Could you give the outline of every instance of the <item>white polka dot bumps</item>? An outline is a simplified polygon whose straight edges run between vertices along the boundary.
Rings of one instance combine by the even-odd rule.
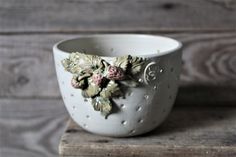
[[[145,133],[154,129],[163,122],[169,113],[173,105],[177,93],[179,76],[181,67],[181,43],[173,39],[160,36],[145,35],[123,34],[117,35],[92,35],[64,41],[55,44],[53,48],[55,65],[59,84],[63,100],[67,109],[74,121],[87,131],[105,136],[122,137],[133,136]],[[140,60],[141,66],[137,63],[132,66],[132,58]],[[86,62],[81,58],[90,56],[90,63]],[[117,92],[110,92],[108,86],[110,86]],[[128,58],[124,65],[123,59],[128,56]],[[138,70],[137,72],[132,73],[132,70]],[[92,88],[91,85],[99,87],[97,88]],[[131,64],[128,70],[127,64]],[[73,52],[84,52],[82,53],[71,53]],[[120,59],[122,62],[116,62]],[[75,65],[80,64],[80,66]]]

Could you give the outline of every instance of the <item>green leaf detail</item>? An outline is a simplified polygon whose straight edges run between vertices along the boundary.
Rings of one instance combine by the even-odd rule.
[[[126,71],[129,59],[131,56],[127,55],[129,56],[116,57],[116,60],[114,62],[114,66],[120,67],[121,68],[125,71]]]
[[[89,81],[89,86],[85,89],[82,91],[82,95],[86,98],[90,98],[95,96],[98,95],[101,90],[101,88],[93,83],[92,84],[90,79]]]
[[[100,113],[105,116],[106,119],[107,117],[110,113],[112,109],[112,105],[111,101],[107,98],[99,97],[95,97],[97,98],[92,99],[92,103],[94,110],[102,112]]]
[[[95,70],[104,66],[102,63],[102,59],[100,57],[93,55],[88,55],[83,53],[75,52],[76,53],[71,53],[69,56],[69,58],[62,60],[62,65],[63,65],[65,69],[73,74],[84,72],[82,73],[92,73],[94,69]]]
[[[140,57],[132,57],[129,62],[130,62],[131,67],[130,72],[134,75],[141,71],[142,66],[144,63],[144,59]]]
[[[109,82],[106,87],[105,89],[104,87],[100,93],[100,97],[101,96],[105,98],[111,98],[112,96],[116,96],[120,95],[121,92],[119,87],[117,83],[114,82],[116,81],[109,81]]]
[[[67,58],[67,59],[62,60],[61,62],[66,71],[71,72],[69,73],[75,74],[79,73],[81,69],[80,68],[76,63],[71,61],[71,60]]]
[[[77,58],[80,58],[81,62],[80,63],[81,65],[87,67],[91,67],[96,66],[94,67],[98,66],[96,67],[102,66],[102,61],[101,63],[102,59],[98,56],[94,55],[90,55],[82,53],[77,52],[73,54],[79,57]]]

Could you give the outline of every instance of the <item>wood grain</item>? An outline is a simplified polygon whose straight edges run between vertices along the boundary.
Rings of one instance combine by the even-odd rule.
[[[55,97],[59,97],[59,89],[57,84],[56,75],[54,68],[53,58],[52,53],[52,48],[53,44],[59,40],[63,39],[63,36],[39,35],[19,35],[14,35],[12,36],[0,36],[0,75],[1,73],[0,86],[1,86],[0,93],[1,97]]]
[[[56,100],[30,99],[21,100],[5,99],[0,99],[0,157],[38,157],[47,156],[54,157],[58,156],[58,152],[57,148],[59,141],[60,137],[62,133],[65,128],[65,122],[68,117],[66,112],[64,106],[61,101]]]
[[[236,33],[234,32],[226,33],[176,33],[163,34],[178,39],[184,43],[183,56],[183,71],[181,77],[181,85],[180,92],[177,99],[177,103],[188,104],[202,104],[206,103],[221,104],[225,102],[233,104],[236,100],[235,94],[236,90]],[[1,75],[0,84],[0,96],[3,97],[28,98],[60,98],[60,95],[57,83],[52,54],[52,47],[54,43],[60,40],[74,37],[82,35],[77,34],[73,35],[63,34],[53,34],[49,35],[35,34],[30,35],[0,35],[0,71]]]
[[[127,32],[148,31],[148,32],[163,31],[228,31],[236,29],[236,5],[234,0],[190,0],[186,1],[182,0],[59,0],[45,0],[20,0],[0,0],[0,33],[7,33],[34,32],[108,32]]]
[[[236,125],[236,109],[232,108],[216,107],[217,108],[205,107],[176,107],[172,112],[167,121],[157,129],[147,134],[131,138],[112,138],[95,135],[86,132],[76,125],[71,121],[62,138],[59,148],[60,155],[65,157],[72,156],[76,157],[77,156],[83,157],[88,156],[120,156],[129,157],[133,156],[152,157],[156,156],[167,157],[212,157],[236,156],[236,131],[235,133]]]

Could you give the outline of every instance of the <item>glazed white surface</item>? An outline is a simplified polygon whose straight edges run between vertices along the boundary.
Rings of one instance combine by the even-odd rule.
[[[99,41],[99,37],[97,34],[95,38],[99,43],[99,44],[92,42],[86,43],[88,45],[80,48],[87,52],[97,52],[102,51],[106,54],[111,54],[116,53],[115,56],[128,55],[122,53],[127,51],[130,47],[136,47],[136,48],[131,55],[135,55],[135,51],[140,52],[154,52],[149,54],[143,54],[137,53],[137,54],[148,58],[139,77],[136,79],[142,81],[141,86],[134,88],[128,88],[125,94],[125,98],[116,98],[113,105],[114,111],[106,119],[99,113],[101,112],[94,111],[89,99],[85,99],[81,94],[81,90],[73,88],[70,83],[73,75],[68,72],[66,72],[61,64],[61,60],[65,59],[70,54],[64,52],[69,45],[68,51],[72,49],[78,48],[76,44],[80,45],[79,40],[70,40],[65,42],[72,42],[63,46],[63,51],[58,49],[58,45],[54,46],[54,58],[58,80],[61,92],[65,105],[73,120],[86,130],[98,134],[109,136],[121,137],[138,135],[150,131],[160,125],[168,115],[173,105],[177,93],[179,76],[181,64],[181,53],[180,46],[174,40],[157,36],[157,39],[153,36],[147,40],[149,36],[145,37],[138,35],[135,39],[135,35],[114,35],[114,41],[113,39],[113,35],[109,35],[101,36],[102,40]],[[145,81],[150,72],[154,73],[156,79]],[[103,57],[103,58],[111,63],[114,57]],[[162,40],[164,40],[157,45],[156,40]],[[134,40],[133,45],[123,43],[132,43],[132,39]],[[98,45],[103,48],[102,50],[98,50]],[[138,43],[146,43],[148,44],[136,45]],[[120,41],[118,40],[118,36],[120,36]],[[153,42],[147,42],[153,39]],[[150,70],[154,68],[156,70]]]

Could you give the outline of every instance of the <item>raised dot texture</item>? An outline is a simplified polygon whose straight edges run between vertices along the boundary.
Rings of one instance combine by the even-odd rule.
[[[124,120],[120,122],[122,123],[120,124],[126,125],[127,123],[128,122]]]
[[[120,105],[121,108],[125,108],[125,105],[123,104]]]
[[[141,111],[142,109],[142,107],[138,106],[140,107],[137,107],[136,111]]]
[[[143,123],[144,120],[143,119],[139,119],[138,122],[139,123]]]
[[[143,79],[142,80],[141,78],[137,80],[141,83],[145,82],[143,80]]]
[[[147,101],[149,99],[149,95],[145,95],[144,97]]]
[[[161,70],[158,72],[162,73],[163,71],[163,69],[159,69]]]
[[[133,130],[130,131],[130,134],[136,133],[135,132],[134,128]]]
[[[154,85],[153,88],[155,91],[157,89],[157,85]]]

